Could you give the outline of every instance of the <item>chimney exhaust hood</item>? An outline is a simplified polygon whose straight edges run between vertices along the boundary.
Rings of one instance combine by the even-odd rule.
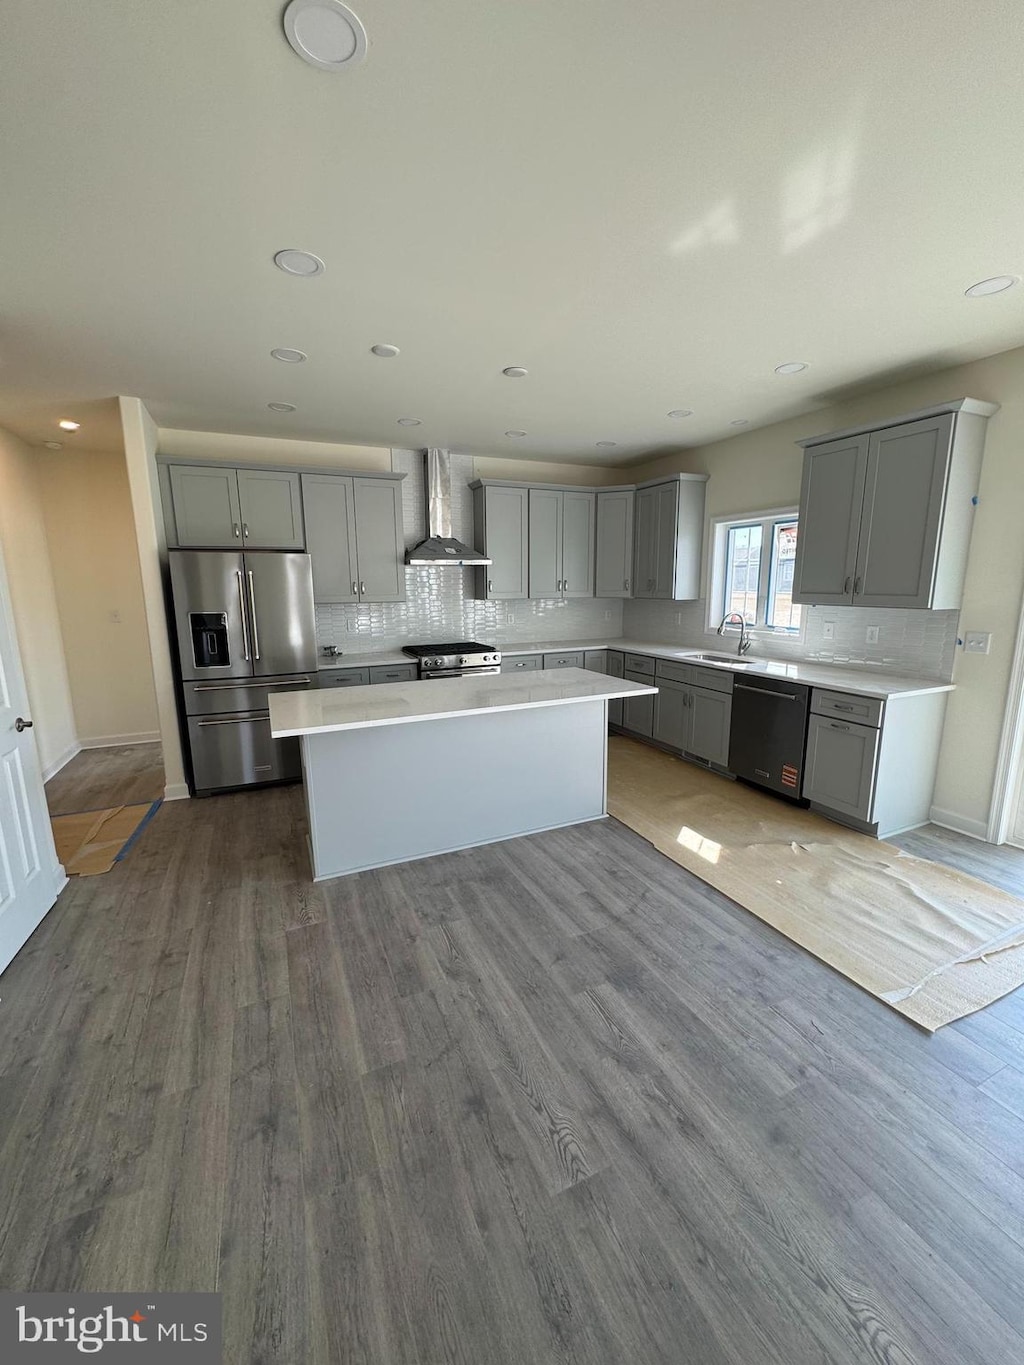
[[[428,449],[425,454],[426,475],[425,480],[428,530],[428,537],[406,553],[406,563],[411,566],[434,565],[471,566],[492,564],[492,560],[480,552],[470,548],[451,536],[451,489],[450,452],[442,449]]]

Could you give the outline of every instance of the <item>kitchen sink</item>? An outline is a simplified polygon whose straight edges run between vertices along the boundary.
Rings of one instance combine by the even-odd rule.
[[[729,666],[736,669],[760,671],[766,671],[769,667],[769,661],[745,658],[741,656],[712,653],[697,653],[687,657],[694,662],[701,663],[710,663]]]

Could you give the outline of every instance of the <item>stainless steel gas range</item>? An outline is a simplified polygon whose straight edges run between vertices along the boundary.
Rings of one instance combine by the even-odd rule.
[[[501,653],[494,647],[471,641],[461,642],[404,646],[403,651],[417,660],[419,679],[455,678],[485,674],[500,673]]]

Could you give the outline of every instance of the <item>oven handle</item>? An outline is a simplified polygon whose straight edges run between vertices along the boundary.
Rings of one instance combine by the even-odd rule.
[[[489,667],[421,672],[419,680],[432,680],[478,676],[478,675],[499,674],[501,670],[499,666],[487,666]]]
[[[734,689],[765,696],[770,696],[795,701],[802,700],[798,693],[789,693],[767,688],[752,687],[739,683],[734,683]]]

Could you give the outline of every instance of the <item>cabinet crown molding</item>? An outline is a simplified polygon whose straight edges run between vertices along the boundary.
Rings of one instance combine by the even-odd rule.
[[[966,397],[887,418],[875,420],[852,426],[831,431],[797,441],[797,445],[803,448],[880,430],[948,413],[962,413],[989,418],[999,411],[1000,404]]]

